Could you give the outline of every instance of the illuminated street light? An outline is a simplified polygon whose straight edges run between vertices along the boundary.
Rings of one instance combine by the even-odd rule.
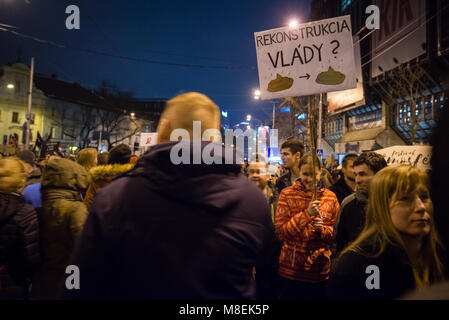
[[[129,114],[131,115],[129,116],[134,117],[135,115],[135,113],[133,112]]]
[[[14,84],[11,84],[11,83],[7,85],[7,88],[10,89],[14,89],[15,85],[14,87]]]
[[[290,20],[289,27],[292,28],[296,28],[298,25],[298,21],[296,20],[292,20],[291,22]]]
[[[247,115],[246,120],[247,121],[251,121],[251,115]]]
[[[254,98],[255,100],[259,100],[260,98],[260,93],[261,95],[260,89],[259,91],[258,89],[254,91]]]

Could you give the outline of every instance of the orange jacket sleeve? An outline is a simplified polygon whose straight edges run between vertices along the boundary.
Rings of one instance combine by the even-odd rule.
[[[339,210],[339,205],[337,197],[327,197],[323,202],[320,207],[320,212],[323,219],[323,224],[322,231],[314,234],[315,236],[330,243],[333,241],[334,225],[335,225]]]
[[[287,200],[287,196],[285,192],[281,192],[279,198],[276,212],[275,225],[275,229],[276,235],[280,241],[294,241],[300,239],[304,240],[308,240],[313,235],[314,231],[312,225],[312,217],[310,217],[306,209],[298,213],[293,214],[291,209],[288,204]]]

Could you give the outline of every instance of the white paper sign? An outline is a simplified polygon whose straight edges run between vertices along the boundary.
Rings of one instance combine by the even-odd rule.
[[[381,154],[385,159],[388,165],[401,164],[406,164],[414,166],[424,171],[431,169],[430,162],[431,162],[432,146],[416,145],[409,146],[405,145],[400,145],[398,146],[390,147],[374,151],[377,153]]]
[[[336,91],[356,88],[356,72],[350,15],[302,24],[296,27],[286,27],[254,33],[256,48],[261,96],[263,100],[295,96],[303,96],[332,91]]]
[[[145,147],[155,145],[157,142],[157,132],[153,132],[151,133],[141,133],[140,136],[140,140],[139,147]]]

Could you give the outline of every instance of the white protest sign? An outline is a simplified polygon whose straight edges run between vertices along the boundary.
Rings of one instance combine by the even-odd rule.
[[[286,27],[264,31],[254,33],[257,56],[261,98],[265,100],[270,99],[294,96],[303,96],[332,91],[336,91],[357,88],[356,73],[350,15],[302,24],[296,27]]]
[[[146,147],[151,146],[156,144],[157,140],[157,132],[145,133],[142,132],[140,135],[140,140],[139,147]]]
[[[414,145],[410,146],[406,145],[400,145],[377,150],[374,152],[381,154],[385,159],[388,165],[401,164],[406,164],[414,166],[424,171],[431,169],[430,162],[431,162],[432,148],[431,146],[419,145]]]

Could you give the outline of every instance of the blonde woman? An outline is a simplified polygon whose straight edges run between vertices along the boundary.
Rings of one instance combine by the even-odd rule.
[[[78,155],[77,160],[78,164],[82,165],[86,170],[87,171],[96,166],[97,166],[98,153],[96,149],[94,148],[87,148],[82,150],[78,153]]]
[[[21,193],[25,187],[27,174],[25,164],[17,158],[4,158],[0,160],[0,300],[5,299],[27,299],[29,295],[29,286],[34,273],[40,261],[39,228],[37,215],[34,208],[30,205],[26,203]]]
[[[427,174],[411,166],[402,165],[393,167],[387,167],[378,172],[373,179],[371,185],[365,226],[358,238],[343,251],[337,263],[330,285],[329,293],[331,298],[344,299],[391,299],[398,298],[411,290],[427,287],[430,283],[442,280],[442,265],[437,254],[437,235],[433,221],[433,208],[429,193]]]

